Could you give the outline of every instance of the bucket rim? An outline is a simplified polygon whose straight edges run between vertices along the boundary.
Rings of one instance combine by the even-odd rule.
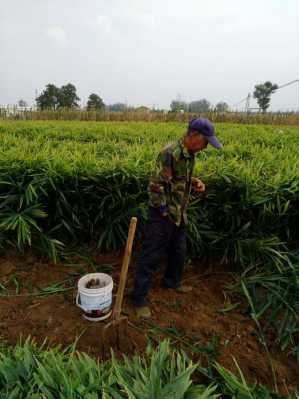
[[[80,291],[84,290],[82,291],[88,290],[87,292],[91,294],[96,293],[100,291],[111,290],[113,287],[113,280],[111,276],[105,273],[96,272],[94,273],[90,273],[86,274],[79,279],[78,282],[78,290]],[[90,279],[96,279],[94,278],[104,279],[106,283],[107,284],[103,287],[97,288],[86,288],[85,283]]]

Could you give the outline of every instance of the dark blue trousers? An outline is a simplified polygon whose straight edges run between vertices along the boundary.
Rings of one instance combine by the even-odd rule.
[[[186,248],[186,229],[183,222],[179,227],[167,217],[161,216],[160,212],[154,208],[150,207],[148,221],[145,227],[145,237],[140,255],[138,259],[134,285],[133,300],[134,306],[144,306],[146,303],[146,297],[151,285],[153,273],[158,270],[162,255],[167,255],[167,266],[164,275],[164,286],[170,288],[177,288],[180,283],[185,262]]]

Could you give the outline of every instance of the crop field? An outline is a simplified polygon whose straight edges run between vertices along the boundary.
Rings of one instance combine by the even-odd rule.
[[[84,321],[74,303],[77,279],[86,272],[101,271],[110,273],[118,281],[120,261],[131,216],[138,216],[138,225],[128,289],[132,287],[133,270],[143,236],[143,229],[147,216],[147,181],[161,147],[185,134],[186,123],[49,121],[7,121],[0,121],[0,334],[3,340],[0,349],[0,397],[31,398],[217,398],[217,394],[239,398],[268,398],[271,391],[296,399],[299,395],[299,126],[292,126],[216,123],[217,135],[225,148],[220,151],[210,148],[198,154],[195,173],[206,185],[206,193],[192,195],[188,213],[188,262],[184,276],[194,287],[194,294],[183,298],[164,293],[161,287],[155,288],[150,298],[155,312],[151,323],[139,322],[133,318],[130,325],[131,335],[123,350],[129,357],[123,360],[120,353],[108,356],[95,350],[100,327]],[[37,341],[18,344],[19,337],[29,335]],[[38,347],[46,337],[50,338],[51,349]],[[79,354],[70,346],[76,338]],[[147,340],[149,336],[152,346],[146,349]]]

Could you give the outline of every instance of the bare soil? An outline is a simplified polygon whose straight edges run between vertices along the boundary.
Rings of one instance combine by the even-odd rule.
[[[272,376],[265,352],[259,340],[245,303],[239,297],[240,305],[229,312],[221,311],[237,301],[229,296],[225,290],[226,286],[234,282],[229,272],[216,265],[208,269],[203,265],[188,265],[185,271],[185,283],[193,287],[193,291],[185,295],[162,287],[160,283],[161,275],[156,275],[149,298],[154,316],[148,321],[137,320],[128,295],[132,288],[134,269],[134,261],[130,269],[124,308],[129,317],[128,328],[117,345],[110,341],[103,342],[102,328],[111,320],[103,322],[91,322],[84,319],[81,310],[75,306],[78,279],[84,274],[102,270],[102,266],[111,264],[114,268],[109,272],[117,286],[122,258],[119,254],[92,254],[92,262],[83,261],[79,256],[72,259],[73,264],[61,263],[55,264],[47,259],[39,257],[29,252],[23,255],[10,250],[0,257],[0,283],[9,290],[0,290],[0,335],[8,344],[14,344],[31,336],[37,343],[41,343],[47,338],[50,346],[59,344],[63,349],[77,340],[77,349],[101,359],[108,358],[111,344],[117,355],[126,354],[142,353],[146,348],[148,337],[157,342],[166,337],[170,337],[177,347],[181,347],[191,356],[205,366],[209,359],[215,359],[226,368],[238,373],[232,357],[236,359],[245,376],[251,383],[258,382],[272,388]],[[299,388],[299,368],[296,359],[281,351],[273,336],[269,346],[274,365],[280,392],[284,394]],[[66,291],[49,294],[49,287],[62,287],[56,284],[63,281]],[[40,295],[42,289],[44,296]]]

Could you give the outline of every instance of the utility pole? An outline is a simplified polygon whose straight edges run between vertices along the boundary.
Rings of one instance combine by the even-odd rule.
[[[35,99],[33,107],[35,109],[37,109],[37,101],[36,100],[38,96],[38,89],[35,89]]]
[[[245,113],[246,111],[248,114],[250,107],[250,105],[251,93],[248,93],[248,95],[246,99],[245,109]]]
[[[238,106],[247,100],[248,96],[246,97],[237,103],[232,106],[235,108],[235,112],[238,112]]]

